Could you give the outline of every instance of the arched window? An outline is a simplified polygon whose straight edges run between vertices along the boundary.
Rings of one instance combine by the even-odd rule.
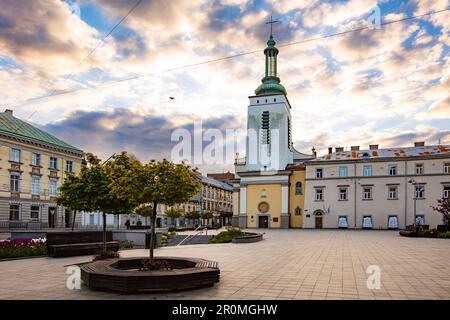
[[[295,209],[295,215],[300,216],[301,214],[301,208],[297,206]]]
[[[302,184],[301,182],[297,182],[295,186],[295,193],[298,194],[302,194]]]

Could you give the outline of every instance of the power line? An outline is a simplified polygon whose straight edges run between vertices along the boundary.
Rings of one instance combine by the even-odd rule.
[[[45,99],[55,96],[59,96],[77,92],[111,85],[118,83],[125,82],[142,78],[155,76],[161,74],[195,67],[207,64],[228,60],[236,58],[261,52],[262,49],[258,49],[218,58],[185,65],[167,69],[151,73],[142,74],[122,79],[114,80],[97,84],[97,85],[69,90],[64,90],[57,92],[53,92],[47,95],[27,99],[23,104],[33,101]],[[278,45],[278,47],[285,47],[302,44],[306,43],[349,34],[355,32],[359,32],[370,28],[366,26],[358,28],[344,31],[310,38],[298,41]],[[419,15],[407,17],[400,19],[381,23],[380,26],[384,26],[406,21],[422,18],[426,16],[431,16],[446,11],[450,10],[450,6],[444,9]]]
[[[143,0],[138,0],[130,9],[110,30],[98,43],[78,64],[76,68],[77,69],[100,47],[104,44],[106,40],[122,22],[126,20],[126,19],[140,4]],[[64,79],[67,80],[71,80],[73,76],[77,73],[78,70],[74,70],[73,72],[69,74],[70,75]],[[57,93],[58,89],[55,89],[48,95],[44,97],[48,97],[46,98],[53,96]],[[34,110],[30,116],[28,117],[27,121],[31,119],[31,118],[37,111],[38,110]],[[25,103],[26,103],[33,100],[33,98],[31,98],[24,102]],[[22,127],[20,125],[17,131]]]

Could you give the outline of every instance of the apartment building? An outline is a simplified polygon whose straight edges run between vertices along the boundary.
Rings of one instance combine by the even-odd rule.
[[[72,226],[73,215],[70,211],[56,205],[55,199],[58,194],[58,189],[67,174],[78,174],[84,158],[84,152],[33,126],[13,116],[13,110],[7,110],[0,115],[0,228],[55,228]],[[81,219],[79,215],[76,222],[80,223]]]
[[[429,225],[433,227],[443,223],[441,215],[433,211],[431,206],[436,204],[438,199],[444,196],[448,197],[450,192],[450,146],[437,145],[433,146],[426,146],[422,143],[415,143],[414,147],[379,149],[377,145],[371,145],[368,150],[361,150],[356,145],[346,152],[342,148],[330,149],[327,155],[305,162],[306,170],[305,217],[303,221],[303,228],[318,228],[393,229],[402,228],[413,223]]]

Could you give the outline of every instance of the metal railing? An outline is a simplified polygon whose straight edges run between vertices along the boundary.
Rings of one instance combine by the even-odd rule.
[[[194,231],[194,234],[189,234],[180,242],[175,246],[179,246],[181,245],[185,242],[189,240],[191,240],[196,236],[204,232],[205,232],[207,236],[207,228],[202,226],[198,226]],[[202,230],[198,231],[200,228],[204,228]],[[195,233],[196,232],[198,233]]]

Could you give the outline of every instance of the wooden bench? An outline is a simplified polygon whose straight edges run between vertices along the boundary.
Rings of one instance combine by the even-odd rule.
[[[60,232],[47,232],[47,250],[48,256],[55,257],[63,257],[83,255],[95,254],[103,249],[103,235],[102,231],[64,231]],[[119,241],[113,241],[111,231],[107,231],[106,236],[108,250],[117,251],[119,250]]]

